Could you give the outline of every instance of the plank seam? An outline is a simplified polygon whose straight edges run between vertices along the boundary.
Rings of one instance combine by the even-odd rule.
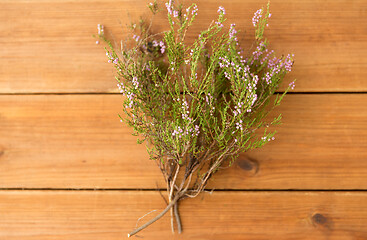
[[[166,188],[157,188],[159,189],[147,188],[142,189],[136,188],[0,188],[0,191],[57,191],[166,191]],[[367,192],[367,189],[206,189],[206,192],[213,192],[211,191],[218,192]]]
[[[0,96],[17,95],[121,95],[121,93],[116,92],[111,93],[101,92],[62,92],[58,93],[42,92],[36,92],[32,93],[0,93]],[[354,92],[342,91],[333,91],[331,92],[289,92],[286,94],[293,95],[298,95],[302,94],[307,95],[311,95],[338,94],[367,94],[367,91]],[[277,91],[276,94],[282,94],[285,92],[283,91]]]

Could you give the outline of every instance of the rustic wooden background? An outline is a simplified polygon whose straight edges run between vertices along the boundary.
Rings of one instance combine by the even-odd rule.
[[[98,23],[107,25],[106,31],[114,33],[116,39],[125,36],[120,26],[132,19],[149,12],[144,8],[148,2],[134,0],[0,0],[0,240],[83,239],[125,239],[127,233],[135,227],[137,219],[152,210],[161,210],[166,206],[157,190],[166,187],[154,163],[148,161],[144,146],[138,145],[129,128],[121,125],[117,116],[121,106],[121,96],[117,94],[112,66],[107,63],[103,50],[92,37]],[[295,67],[286,81],[297,78],[297,88],[288,95],[277,113],[282,112],[284,124],[278,128],[277,140],[260,150],[243,154],[233,167],[217,174],[207,187],[218,191],[206,193],[196,199],[185,201],[180,205],[185,233],[181,235],[171,235],[168,216],[137,235],[145,239],[327,239],[360,240],[367,238],[367,0],[271,0],[272,19],[266,34],[277,53],[295,52]],[[229,23],[236,22],[239,27],[245,29],[244,42],[252,37],[251,19],[253,12],[267,2],[251,0],[200,0],[198,21],[189,37],[195,36],[194,32],[205,26],[215,17],[218,6],[223,5],[226,9]]]

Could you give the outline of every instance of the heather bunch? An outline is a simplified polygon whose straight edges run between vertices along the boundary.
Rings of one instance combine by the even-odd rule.
[[[268,6],[257,11],[252,20],[255,29],[254,46],[249,55],[245,56],[238,40],[238,31],[234,23],[230,24],[228,31],[224,28],[226,12],[222,5],[217,9],[218,16],[207,29],[202,31],[191,45],[185,44],[186,33],[198,14],[198,8],[195,3],[186,8],[170,0],[164,4],[170,29],[160,33],[152,33],[150,26],[144,22],[132,25],[131,42],[121,42],[121,47],[116,47],[107,39],[102,25],[98,25],[98,36],[109,45],[105,49],[108,60],[116,69],[117,86],[124,97],[121,120],[127,122],[134,130],[134,134],[140,136],[138,143],[146,141],[147,149],[151,159],[155,161],[161,170],[167,185],[168,206],[161,214],[129,234],[131,236],[149,225],[164,215],[167,211],[171,211],[171,224],[173,229],[175,219],[180,233],[181,224],[178,212],[178,202],[189,197],[194,197],[204,190],[209,179],[220,169],[231,165],[240,153],[261,147],[269,141],[274,140],[275,131],[270,131],[268,126],[280,123],[281,115],[269,121],[266,117],[272,108],[279,105],[287,91],[294,88],[293,81],[283,94],[278,94],[273,103],[269,105],[271,97],[275,92],[285,75],[290,72],[293,64],[293,55],[277,57],[274,52],[268,48],[268,42],[263,35],[271,15]],[[148,5],[153,14],[159,14],[158,4],[155,2]]]

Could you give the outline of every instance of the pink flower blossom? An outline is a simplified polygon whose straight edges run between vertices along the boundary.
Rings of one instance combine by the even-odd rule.
[[[225,12],[225,8],[223,6],[219,6],[218,10],[216,11],[220,14],[221,14],[225,15],[226,13]]]
[[[254,15],[252,19],[253,26],[256,27],[256,26],[258,22],[262,16],[262,14],[263,10],[261,9],[257,10],[254,14]]]

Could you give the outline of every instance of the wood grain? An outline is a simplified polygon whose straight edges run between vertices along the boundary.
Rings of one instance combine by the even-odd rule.
[[[269,239],[284,239],[301,240],[306,239],[361,240],[367,238],[367,194],[363,192],[215,192],[211,194],[205,194],[195,199],[185,199],[180,205],[184,231],[181,235],[172,235],[169,225],[169,215],[164,216],[161,220],[140,233],[139,236],[146,239],[246,239],[250,240]],[[0,239],[14,240],[71,239],[77,240],[92,239],[101,239],[108,240],[127,239],[126,235],[134,228],[138,218],[153,210],[158,210],[140,221],[146,221],[165,207],[165,203],[157,192],[101,191],[0,191],[0,210],[1,214],[0,227]]]
[[[0,240],[99,239],[110,240],[125,239],[127,233],[136,226],[136,220],[152,210],[157,210],[141,220],[140,225],[165,207],[164,201],[155,188],[166,188],[161,174],[154,162],[150,162],[144,146],[136,144],[136,138],[131,135],[131,129],[120,123],[117,113],[121,112],[122,98],[116,92],[113,67],[107,63],[102,45],[96,45],[92,35],[97,32],[96,25],[100,23],[106,25],[106,33],[117,41],[130,35],[124,26],[141,15],[148,17],[147,0],[0,0],[0,236]],[[198,198],[184,200],[180,205],[184,231],[183,235],[171,235],[168,215],[139,234],[140,239],[228,239],[265,240],[269,239],[300,240],[306,239],[329,240],[367,240],[367,94],[354,93],[367,91],[367,6],[365,0],[311,1],[271,0],[272,17],[266,35],[278,54],[292,52],[296,55],[294,68],[279,90],[284,89],[288,81],[297,78],[297,86],[294,92],[322,92],[323,94],[294,94],[287,96],[282,105],[271,116],[282,113],[284,124],[277,128],[276,140],[259,150],[242,154],[233,167],[218,172],[207,188],[221,190],[203,194]],[[253,34],[251,24],[252,14],[268,0],[200,0],[198,20],[187,36],[190,42],[215,18],[218,6],[225,6],[229,24],[235,22],[242,31],[239,38],[245,49],[251,44]],[[155,20],[154,32],[165,30],[165,17],[161,14]],[[324,94],[328,92],[350,92],[355,94]],[[325,191],[303,191],[299,190],[329,190]],[[188,5],[193,0],[184,0]]]
[[[120,111],[122,99],[119,95],[9,95],[0,97],[0,187],[6,188],[148,188],[165,187],[161,174],[154,162],[150,162],[144,146],[136,144],[136,138],[131,135],[131,129],[120,123],[117,115]],[[284,125],[277,127],[276,141],[270,143],[262,149],[243,154],[234,166],[218,173],[208,187],[219,189],[367,189],[367,105],[367,94],[298,94],[287,96],[282,104],[273,115],[282,112]]]
[[[98,23],[106,24],[108,33],[113,33],[117,41],[126,35],[127,31],[120,28],[141,15],[147,16],[148,11],[145,7],[149,1],[123,0],[89,0],[71,1],[67,0],[49,1],[40,0],[28,1],[2,1],[0,3],[0,45],[0,93],[61,92],[116,92],[112,66],[107,64],[102,47],[96,45],[92,35],[96,33]],[[272,0],[271,9],[273,14],[267,34],[273,48],[280,54],[291,52],[296,54],[294,70],[286,79],[298,79],[296,91],[302,92],[307,91],[315,92],[324,91],[349,91],[354,92],[367,91],[367,38],[367,7],[364,0],[319,1],[315,0],[310,1]],[[242,0],[223,1],[213,0],[201,0],[199,4],[199,13],[196,24],[188,35],[189,40],[196,36],[199,30],[207,26],[216,15],[216,10],[220,4],[226,8],[228,23],[236,22],[239,29],[246,29],[240,38],[245,47],[249,46],[252,35],[251,19],[253,12],[268,1]],[[163,16],[156,19],[156,32],[164,29]]]

